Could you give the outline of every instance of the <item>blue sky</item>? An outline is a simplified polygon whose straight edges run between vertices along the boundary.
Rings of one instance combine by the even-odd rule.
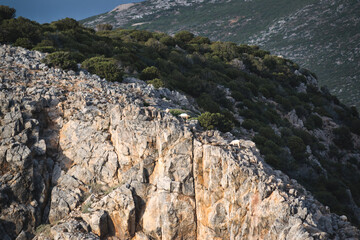
[[[16,9],[16,16],[22,16],[41,23],[50,22],[58,20],[66,17],[70,17],[79,20],[111,10],[118,5],[131,2],[138,2],[141,0],[59,0],[0,0],[0,5],[6,5],[12,7]]]

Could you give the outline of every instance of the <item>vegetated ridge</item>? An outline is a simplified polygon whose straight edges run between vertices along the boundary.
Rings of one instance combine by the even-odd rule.
[[[181,30],[187,30],[201,36],[206,36],[215,41],[219,40],[258,45],[262,48],[270,51],[276,55],[281,55],[313,70],[318,75],[321,86],[326,85],[332,93],[339,97],[342,101],[350,105],[360,106],[360,88],[359,84],[360,76],[360,23],[359,18],[360,2],[356,0],[325,0],[321,1],[309,0],[298,0],[292,1],[278,0],[264,1],[260,0],[246,1],[231,0],[227,1],[222,0],[208,1],[161,1],[149,0],[137,4],[123,11],[114,11],[85,19],[81,22],[87,26],[95,28],[98,23],[108,23],[117,28],[127,28],[144,29],[154,31],[160,31],[172,34]]]
[[[4,46],[2,52],[2,117],[0,161],[4,186],[2,190],[2,225],[19,235],[24,228],[15,224],[24,215],[11,215],[14,209],[26,208],[29,214],[35,209],[36,216],[27,215],[36,222],[26,221],[30,230],[41,223],[51,223],[54,234],[58,232],[65,234],[81,224],[77,217],[83,207],[82,219],[94,223],[93,229],[114,210],[104,206],[118,195],[130,197],[125,214],[127,220],[126,233],[133,237],[137,229],[151,237],[174,233],[173,225],[165,229],[167,223],[152,219],[159,215],[152,212],[164,198],[172,202],[181,192],[189,202],[185,205],[177,204],[196,214],[212,220],[198,222],[200,236],[228,238],[226,234],[231,232],[240,237],[257,236],[263,227],[253,224],[251,216],[267,214],[267,219],[280,219],[274,213],[286,214],[279,226],[285,230],[289,223],[301,232],[304,222],[317,228],[311,234],[344,238],[343,229],[348,227],[343,216],[340,225],[338,217],[324,217],[330,209],[321,206],[300,186],[277,171],[273,171],[267,164],[286,173],[303,185],[321,202],[340,215],[345,215],[355,225],[359,225],[359,169],[360,121],[356,108],[349,108],[323,88],[319,88],[313,73],[284,58],[272,55],[258,47],[225,42],[212,42],[207,38],[182,31],[172,37],[165,34],[134,30],[95,31],[84,27],[71,18],[42,25],[20,17],[15,19],[9,8],[1,7],[2,19],[0,25],[0,42],[48,52],[46,57],[40,53]],[[288,194],[295,197],[291,201],[310,199],[306,204],[313,212],[309,215],[302,206],[293,208],[291,204],[269,209],[265,198],[281,204]],[[248,226],[227,217],[235,205],[239,211],[236,216],[246,216],[244,209],[253,209],[248,217],[242,218]],[[29,195],[20,195],[29,178],[41,182]],[[184,229],[179,224],[187,214],[177,212],[174,225]],[[187,126],[177,117],[184,112],[190,118]],[[242,208],[243,201],[235,202],[242,198],[249,200],[248,192],[252,195],[250,205]],[[13,179],[14,173],[28,168],[29,164],[35,167]],[[175,210],[171,204],[163,210],[172,217]],[[141,216],[148,204],[154,207],[148,209],[146,222]],[[78,64],[98,77],[78,71]],[[271,194],[275,188],[287,193],[280,196]],[[253,144],[242,139],[253,139],[261,155],[257,154]],[[241,139],[234,150],[230,142],[236,138]],[[161,195],[157,188],[176,195]],[[14,193],[20,199],[14,199],[21,205],[12,205]],[[197,207],[201,202],[205,205],[194,210],[194,194]],[[110,216],[112,224],[120,219],[115,216]],[[228,176],[232,185],[226,193]],[[108,221],[106,229],[116,232]],[[52,67],[59,67],[74,71],[66,72]],[[59,219],[66,219],[61,226],[56,224]],[[279,229],[266,224],[263,229]],[[345,231],[356,236],[357,232],[349,229]],[[262,168],[270,180],[263,179]],[[98,193],[86,201],[93,190]],[[218,203],[218,195],[227,196]],[[301,217],[289,221],[289,215]],[[132,84],[118,84],[124,79]],[[255,167],[241,168],[255,162]],[[222,231],[229,224],[235,228]],[[192,227],[186,234],[194,234]],[[280,234],[270,231],[269,236]],[[105,197],[116,188],[112,196]],[[32,173],[42,173],[33,177]],[[216,176],[224,176],[220,181]]]

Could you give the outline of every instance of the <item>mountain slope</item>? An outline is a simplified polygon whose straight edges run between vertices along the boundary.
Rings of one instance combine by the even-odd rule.
[[[126,83],[112,83],[91,74],[51,68],[41,63],[44,54],[10,46],[2,45],[0,49],[0,97],[1,121],[3,126],[0,130],[0,234],[3,239],[31,239],[42,240],[53,239],[94,240],[111,238],[122,239],[275,239],[282,237],[289,239],[357,239],[360,235],[359,230],[351,225],[344,216],[340,217],[332,213],[300,185],[279,171],[273,170],[260,156],[253,142],[240,139],[233,145],[234,136],[216,131],[204,131],[193,122],[187,122],[167,112],[165,107],[190,108],[188,100],[176,105],[178,100],[187,98],[177,92],[153,87],[133,78],[125,79]]]
[[[197,37],[186,31],[179,32],[172,37],[163,33],[134,30],[95,31],[84,27],[74,20],[68,18],[48,24],[38,24],[22,18],[14,19],[10,17],[1,22],[0,31],[0,41],[48,52],[43,61],[52,66],[78,71],[80,67],[112,82],[119,82],[133,78],[139,78],[160,89],[154,92],[149,85],[143,89],[137,85],[125,84],[119,89],[125,93],[133,92],[130,100],[142,106],[162,107],[175,116],[182,116],[189,119],[191,124],[199,123],[205,129],[223,131],[225,136],[232,136],[228,132],[237,138],[253,140],[265,161],[274,168],[282,171],[306,187],[320,201],[328,206],[339,215],[345,214],[353,224],[360,224],[360,119],[356,109],[347,107],[325,89],[320,89],[313,74],[290,60],[274,55],[257,47],[226,42],[211,42],[207,37]],[[109,86],[97,102],[91,95],[86,95],[84,99],[87,107],[99,106],[109,101],[122,101],[123,95],[112,98],[116,91]],[[20,129],[23,121],[13,120],[9,127],[1,129],[7,139]],[[67,90],[60,95],[66,95],[68,91],[72,91],[74,72],[63,83]],[[6,61],[17,62],[18,58],[5,51],[3,56]],[[157,97],[141,99],[134,93],[143,92]],[[84,150],[78,151],[88,162],[88,148],[84,146]],[[154,141],[150,140],[142,148],[145,152],[154,145]],[[64,164],[68,160],[77,159],[70,151],[64,160]],[[38,69],[40,65],[28,63],[25,67]],[[76,130],[72,127],[64,130],[70,136]],[[2,78],[15,80],[18,76],[11,74]],[[52,70],[49,76],[55,77],[60,70]],[[148,120],[155,119],[159,115],[150,113]],[[209,139],[205,136],[199,139],[207,145]],[[128,159],[120,158],[126,169]],[[215,144],[223,145],[228,141],[221,140]],[[100,87],[96,85],[89,87],[94,91]],[[86,109],[79,117],[88,116]],[[64,146],[65,151],[70,141],[66,140]],[[24,77],[28,76],[26,71],[19,74]],[[9,87],[3,84],[5,93]],[[101,138],[110,135],[95,135]],[[109,169],[105,168],[104,179]],[[17,90],[21,95],[23,87]],[[180,92],[172,93],[169,89]],[[72,93],[68,96],[77,98]],[[140,116],[140,120],[144,120],[144,116]],[[209,137],[214,133],[210,130]],[[56,216],[56,212],[50,215]]]
[[[331,0],[316,1],[312,0],[300,1],[290,1],[281,0],[263,1],[259,0],[247,1],[154,1],[150,0],[135,5],[125,11],[115,11],[86,19],[81,22],[87,26],[94,27],[100,23],[109,23],[116,27],[143,29],[172,33],[186,29],[198,35],[208,36],[212,40],[231,41],[239,43],[256,44],[273,53],[296,61],[304,67],[309,68],[318,75],[321,85],[327,85],[331,92],[335,94],[346,103],[360,106],[360,88],[358,83],[360,79],[360,22],[358,13],[360,9],[360,2],[356,0],[347,0],[343,1]]]

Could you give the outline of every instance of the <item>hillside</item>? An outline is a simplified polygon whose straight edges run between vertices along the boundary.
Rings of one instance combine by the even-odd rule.
[[[238,144],[231,144],[234,136],[216,131],[205,132],[194,122],[187,122],[166,112],[166,107],[179,108],[191,107],[186,97],[176,92],[165,89],[158,89],[134,78],[124,79],[126,83],[112,83],[91,74],[50,68],[41,62],[45,54],[3,45],[0,49],[0,72],[2,81],[0,87],[1,128],[0,169],[0,233],[1,239],[34,239],[38,240],[57,239],[71,240],[128,239],[275,239],[281,236],[287,239],[306,239],[321,238],[354,239],[360,236],[359,230],[349,224],[345,216],[340,217],[332,213],[300,185],[279,171],[275,171],[266,164],[251,141],[240,140]],[[181,99],[182,104],[174,104]]]
[[[333,0],[316,1],[312,0],[301,0],[291,1],[279,0],[263,1],[259,0],[247,1],[232,0],[228,1],[217,0],[213,1],[161,1],[149,0],[137,4],[124,11],[114,11],[80,21],[86,26],[94,27],[100,23],[109,23],[118,28],[127,28],[144,29],[154,31],[160,31],[172,34],[181,30],[187,30],[196,34],[209,37],[213,41],[219,40],[258,45],[262,48],[270,51],[276,55],[281,55],[298,63],[305,68],[309,68],[318,75],[321,86],[326,84],[332,93],[336,95],[347,104],[353,104],[360,108],[360,87],[358,83],[360,79],[360,23],[359,19],[360,3],[356,0],[347,0],[343,1]]]
[[[0,6],[0,43],[7,43],[1,49],[0,165],[1,188],[0,229],[12,238],[23,231],[34,234],[34,228],[42,225],[38,231],[45,231],[64,239],[67,232],[90,233],[90,227],[95,235],[109,234],[124,238],[130,236],[171,239],[180,236],[199,239],[216,238],[228,239],[230,233],[237,238],[276,238],[283,236],[290,239],[298,234],[304,238],[356,238],[359,232],[349,224],[360,226],[360,118],[356,108],[346,106],[324,88],[320,88],[315,75],[292,61],[269,53],[257,47],[226,42],[214,42],[186,31],[177,32],[173,37],[163,33],[134,30],[95,31],[67,18],[47,24],[39,24],[24,18],[13,18],[13,10]],[[165,202],[164,209],[158,204]],[[36,50],[31,51],[16,46]]]

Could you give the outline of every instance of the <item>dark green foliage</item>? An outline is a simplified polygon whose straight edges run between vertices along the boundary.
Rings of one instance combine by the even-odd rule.
[[[309,130],[320,129],[322,128],[323,122],[321,118],[317,115],[313,114],[311,114],[307,119],[305,123],[305,127]]]
[[[146,82],[149,84],[151,84],[156,88],[166,87],[165,86],[164,80],[163,82],[162,80],[158,78],[155,78]]]
[[[86,60],[82,63],[82,67],[86,69],[90,72],[94,74],[96,74],[102,78],[106,78],[109,81],[116,81],[121,82],[123,73],[120,68],[120,64],[119,63],[116,59],[110,58],[106,58],[102,56],[100,57],[94,57]]]
[[[55,52],[48,55],[47,56],[44,60],[44,62],[50,66],[61,68],[68,70],[77,70],[77,63],[81,61],[83,57],[78,53],[74,53],[61,51],[59,52]]]
[[[230,120],[227,119],[223,114],[217,113],[212,113],[206,112],[202,114],[201,114],[198,119],[201,126],[208,130],[218,129],[219,130],[223,132],[227,132],[231,130],[233,126],[233,125]]]
[[[174,47],[176,43],[174,39],[170,36],[165,36],[163,37],[159,40],[161,43],[170,47]]]
[[[353,142],[350,130],[346,127],[342,126],[344,127],[341,127],[333,129],[334,138],[334,142],[338,147],[346,149],[352,149],[353,147]]]
[[[220,112],[220,107],[213,99],[209,94],[203,93],[197,100],[198,105],[205,111],[207,111],[213,113]]]
[[[217,57],[226,61],[229,61],[233,59],[237,56],[238,56],[238,51],[237,46],[235,43],[227,42],[216,42],[211,45],[211,48],[213,52],[212,54]]]
[[[160,71],[154,66],[150,66],[152,67],[148,67],[143,70],[140,75],[140,79],[145,80],[152,80],[156,78],[159,78],[160,76]]]
[[[246,129],[253,129],[254,131],[258,131],[260,129],[261,125],[260,123],[255,120],[249,119],[245,119],[242,124],[242,128],[243,127]]]
[[[0,5],[0,23],[3,20],[7,19],[11,19],[15,17],[16,10],[13,8],[7,7],[9,6]]]
[[[14,43],[20,38],[27,38],[33,43],[35,43],[40,40],[41,36],[41,25],[26,18],[20,17],[16,19],[7,19],[2,21],[0,25],[0,42],[3,43]]]
[[[354,134],[360,135],[360,119],[356,118],[355,118],[351,120],[351,124],[350,128],[351,132],[356,133]]]
[[[136,41],[141,42],[145,42],[152,37],[152,34],[150,32],[146,31],[133,31],[129,36]]]
[[[97,31],[111,31],[113,28],[114,27],[110,24],[98,24],[96,27]]]
[[[29,40],[31,39],[25,38],[19,38],[15,41],[14,46],[19,46],[24,48],[31,49],[33,45],[33,43]]]
[[[57,29],[61,31],[75,29],[79,27],[81,25],[74,19],[70,18],[67,18],[52,22],[51,25],[55,26],[56,28]]]
[[[174,38],[175,42],[179,44],[188,43],[194,38],[194,34],[191,33],[187,31],[181,31],[177,33],[174,36]]]
[[[190,43],[195,44],[210,44],[211,42],[209,38],[200,36],[197,36],[193,38],[190,42]]]
[[[303,161],[306,159],[305,150],[306,152],[306,147],[302,139],[296,136],[291,136],[293,137],[288,138],[287,142],[287,146],[288,146],[294,158],[299,161]]]

